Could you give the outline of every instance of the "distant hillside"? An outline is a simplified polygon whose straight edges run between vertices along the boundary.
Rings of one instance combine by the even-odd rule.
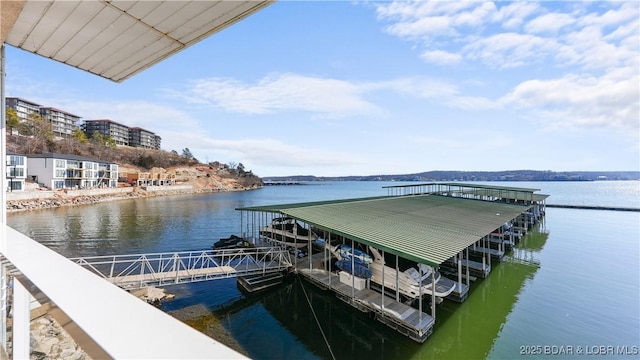
[[[345,176],[339,177],[319,177],[306,175],[277,177],[264,177],[262,181],[269,182],[323,181],[419,181],[423,182],[436,181],[584,181],[607,180],[640,180],[640,171],[583,171],[563,172],[528,170],[510,170],[508,171],[431,171],[412,174],[396,175]]]
[[[149,172],[153,169],[157,172],[172,171],[176,172],[178,182],[191,184],[196,190],[211,189],[219,191],[243,188],[257,188],[262,187],[262,180],[250,170],[244,168],[242,163],[223,164],[217,161],[206,164],[200,163],[191,153],[188,148],[182,149],[182,156],[175,151],[168,151],[121,146],[116,146],[105,141],[93,139],[79,139],[75,137],[70,137],[61,139],[45,138],[37,136],[27,136],[16,134],[7,134],[7,152],[28,155],[46,153],[54,153],[68,155],[74,155],[102,161],[112,162],[119,165],[119,173],[126,178],[126,172]]]

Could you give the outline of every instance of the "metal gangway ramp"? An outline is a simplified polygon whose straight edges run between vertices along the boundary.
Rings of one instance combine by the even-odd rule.
[[[152,286],[162,286],[242,276],[258,274],[265,274],[284,271],[292,266],[290,253],[286,248],[269,246],[232,249],[189,251],[179,252],[121,255],[98,256],[71,258],[75,263],[100,276],[120,287],[129,290],[137,289]]]

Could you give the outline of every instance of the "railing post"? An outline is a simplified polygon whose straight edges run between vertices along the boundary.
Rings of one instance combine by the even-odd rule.
[[[7,327],[6,323],[7,317],[8,292],[7,279],[7,270],[5,264],[0,264],[0,318],[0,338],[2,349],[0,349],[0,354],[3,350],[6,355],[7,347]]]
[[[13,359],[29,359],[30,351],[30,294],[18,278],[14,278],[13,285],[14,290],[13,295],[13,305],[12,309],[13,315]]]

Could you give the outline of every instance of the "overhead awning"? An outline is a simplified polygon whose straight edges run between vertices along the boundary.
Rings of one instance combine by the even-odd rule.
[[[293,217],[324,230],[411,260],[435,266],[439,265],[509,221],[514,219],[529,209],[529,205],[478,200],[436,195],[415,195],[411,196],[396,196],[320,202],[312,203],[241,208],[237,210],[275,212]]]
[[[271,4],[270,0],[234,1],[105,1],[58,1],[27,0],[23,1],[2,1],[2,38],[7,44],[89,72],[116,82],[120,82]]]

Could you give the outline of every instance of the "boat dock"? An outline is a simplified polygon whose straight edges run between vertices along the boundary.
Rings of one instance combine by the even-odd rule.
[[[430,183],[420,185],[392,186],[388,196],[237,208],[245,214],[243,228],[252,229],[246,236],[262,235],[277,219],[288,218],[300,223],[297,232],[281,233],[293,247],[292,270],[314,285],[333,292],[341,300],[360,311],[373,314],[376,320],[420,343],[425,342],[433,331],[436,319],[437,305],[446,301],[463,302],[469,295],[472,281],[486,278],[490,275],[492,261],[500,262],[532,225],[544,216],[544,201],[549,196],[534,193],[540,189],[517,188],[457,183]],[[301,229],[314,240],[300,246],[299,238]]]
[[[476,277],[482,278],[486,278],[489,274],[491,270],[491,266],[487,263],[479,262],[467,259],[463,259],[459,261],[462,263],[463,274],[462,276],[464,277],[468,267],[470,275],[474,278],[470,279],[473,281]],[[440,266],[447,271],[453,274],[457,274],[457,265],[455,264],[453,259],[449,259]]]
[[[490,255],[491,259],[491,260],[498,261],[502,261],[504,257],[505,253],[504,251],[496,249],[484,247],[476,246],[475,247],[471,247],[469,248],[469,252],[471,256],[477,256]]]
[[[376,319],[401,333],[418,342],[424,342],[432,332],[435,320],[432,316],[408,305],[401,303],[394,298],[379,292],[366,288],[359,289],[343,282],[338,274],[323,269],[313,268],[309,269],[309,257],[298,260],[297,273],[321,288],[333,290],[339,299],[363,312],[373,313]],[[319,253],[312,257],[313,261],[321,261],[323,254]]]
[[[496,248],[507,252],[511,250],[515,244],[516,241],[510,237],[499,234],[492,234],[488,236],[489,243],[492,248]]]

